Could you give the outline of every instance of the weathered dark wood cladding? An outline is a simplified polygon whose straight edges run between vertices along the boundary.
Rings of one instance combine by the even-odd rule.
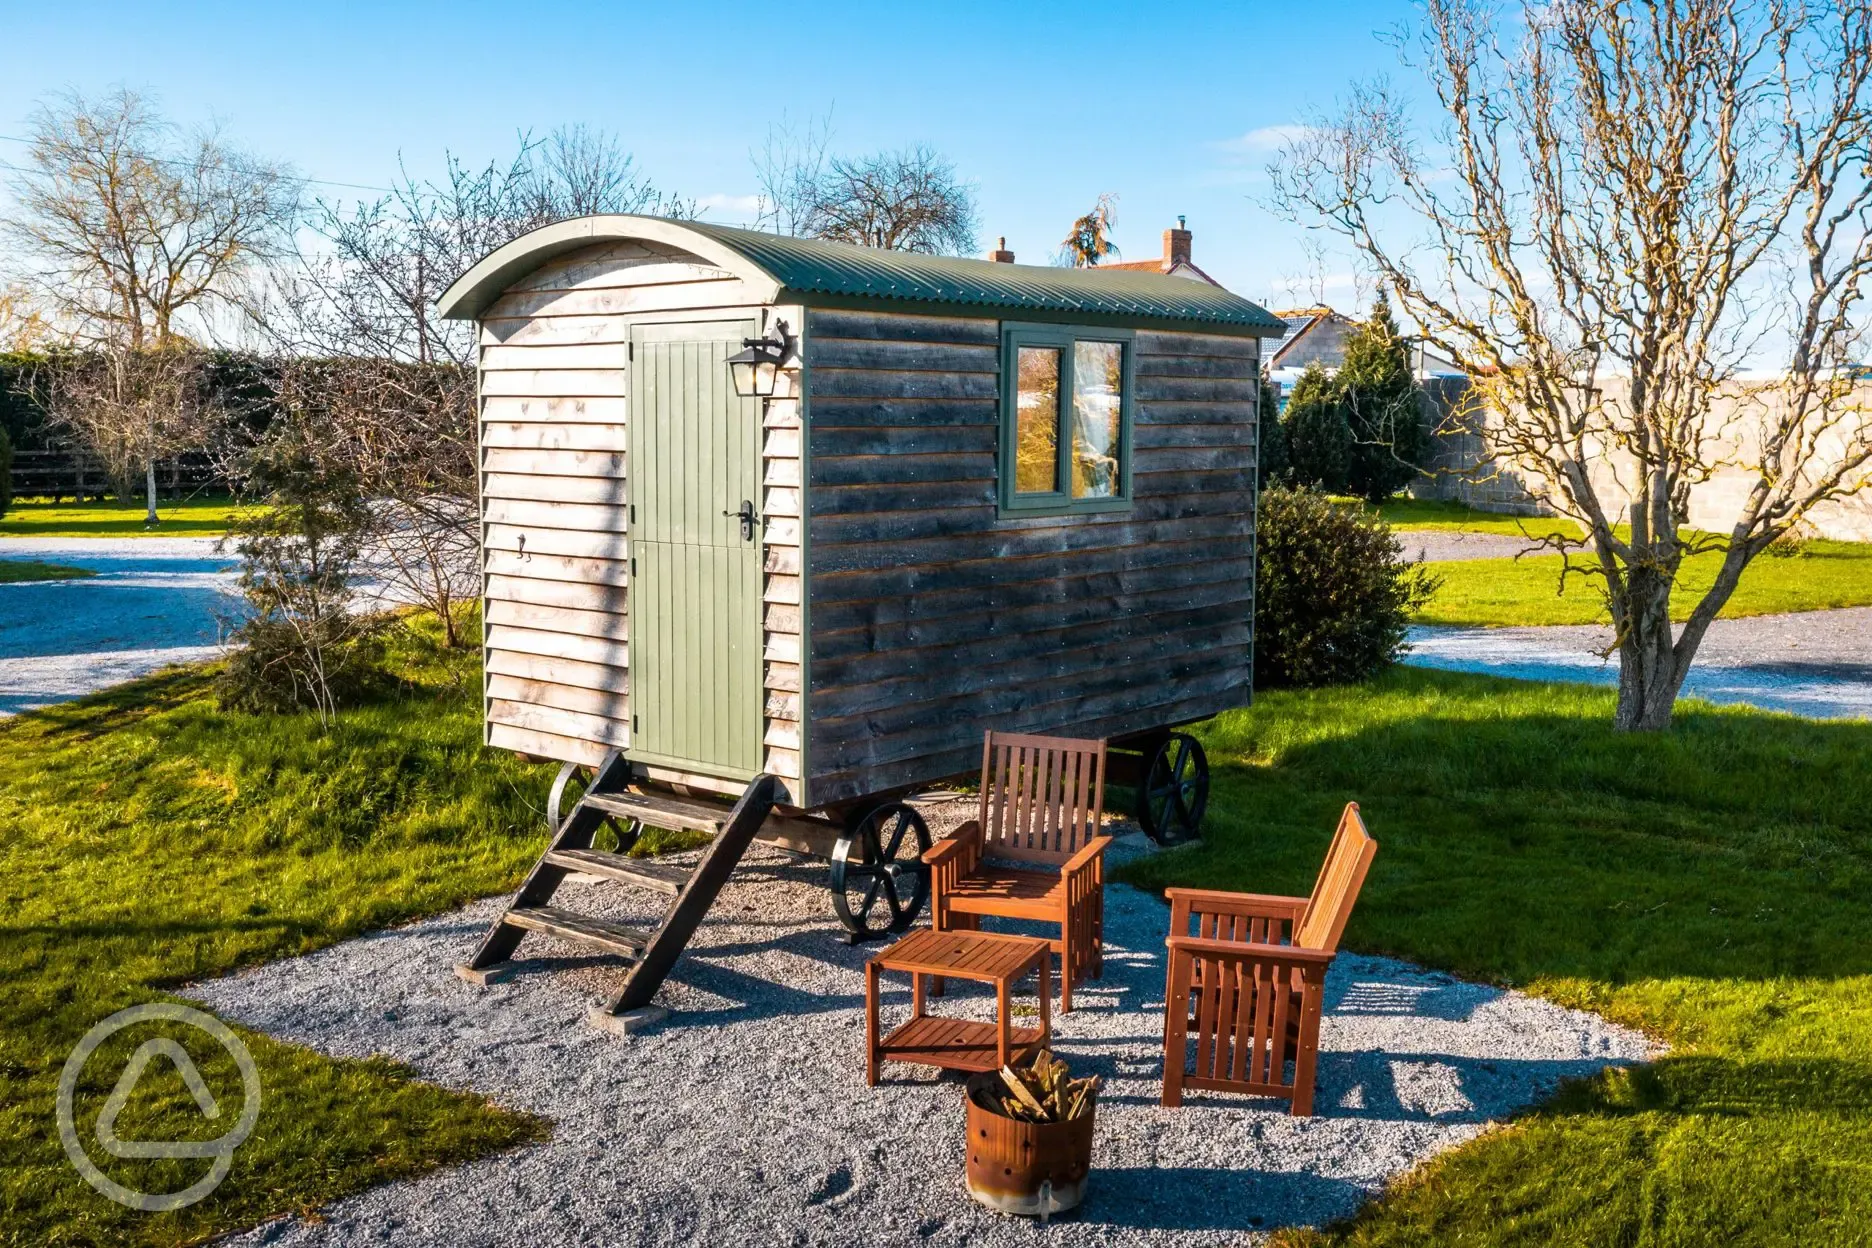
[[[1256,342],[1232,336],[1139,332],[1134,343],[1133,506],[1127,510],[1062,517],[998,517],[996,502],[1000,322],[981,318],[813,310],[808,313],[807,597],[809,794],[815,805],[969,770],[978,762],[983,729],[1112,736],[1183,722],[1248,702],[1251,675]]]

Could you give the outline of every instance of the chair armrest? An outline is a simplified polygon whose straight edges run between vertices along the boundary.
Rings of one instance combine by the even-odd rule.
[[[1091,840],[1064,863],[1061,869],[1061,875],[1071,875],[1083,870],[1100,858],[1113,838],[1101,834]]]
[[[1294,946],[1227,941],[1193,937],[1171,936],[1165,941],[1172,954],[1183,953],[1239,961],[1268,962],[1324,969],[1334,961],[1337,953]]]
[[[973,856],[979,856],[981,841],[981,829],[978,821],[971,819],[960,826],[948,837],[940,841],[924,852],[922,859],[925,864],[934,866],[973,849]]]
[[[1265,918],[1278,918],[1296,922],[1303,915],[1309,903],[1309,898],[1185,888],[1170,888],[1165,890],[1166,899],[1174,906],[1179,902],[1185,903],[1189,912],[1228,914]]]

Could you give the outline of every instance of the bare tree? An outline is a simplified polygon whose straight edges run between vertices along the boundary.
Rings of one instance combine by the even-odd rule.
[[[16,285],[0,286],[0,353],[37,351],[59,343],[60,335],[51,320],[24,287]]]
[[[831,158],[818,183],[818,193],[807,219],[805,232],[819,238],[881,248],[937,254],[965,254],[974,250],[976,217],[973,188],[958,179],[953,164],[923,145],[856,158]]]
[[[1428,143],[1416,137],[1399,94],[1382,82],[1354,89],[1346,109],[1296,140],[1272,169],[1277,200],[1292,217],[1348,237],[1435,345],[1477,376],[1491,452],[1526,475],[1537,498],[1580,523],[1585,537],[1554,544],[1591,551],[1580,566],[1605,592],[1620,660],[1619,728],[1665,728],[1701,641],[1752,559],[1824,502],[1861,489],[1872,476],[1872,426],[1852,362],[1863,342],[1865,281],[1871,272],[1872,7],[1849,0],[1552,0],[1505,12],[1486,0],[1429,0],[1411,47],[1441,108],[1439,133]],[[1691,491],[1720,471],[1742,475],[1746,494],[1727,533],[1699,533],[1687,523]],[[1684,559],[1707,550],[1722,553],[1720,571],[1674,636],[1669,601]],[[1743,369],[1771,351],[1781,364],[1772,383],[1746,379]]]
[[[882,248],[936,254],[965,254],[975,249],[976,212],[973,186],[960,180],[953,164],[924,144],[857,157],[826,156],[829,132],[826,122],[813,122],[800,131],[784,125],[770,131],[766,148],[753,159],[762,188],[760,222],[778,232]]]
[[[205,448],[219,433],[224,417],[207,378],[205,353],[182,345],[136,350],[115,344],[89,350],[57,353],[35,372],[33,387],[40,404],[58,426],[99,457],[122,496],[133,492],[140,475],[146,488],[150,523],[155,523],[155,463],[181,450]]]
[[[228,147],[212,130],[184,137],[136,92],[123,89],[96,101],[72,92],[40,107],[32,118],[28,167],[11,182],[16,208],[4,227],[31,265],[29,283],[43,303],[89,338],[134,349],[166,345],[185,334],[183,320],[191,313],[201,317],[236,299],[255,267],[283,253],[296,219],[299,186],[287,168]]]
[[[50,387],[55,404],[50,414],[86,437],[105,460],[121,468],[125,454],[141,457],[150,525],[156,523],[156,460],[184,448],[196,425],[172,401],[191,339],[211,335],[213,315],[239,304],[256,269],[285,252],[298,216],[298,184],[287,168],[230,148],[212,130],[184,137],[136,92],[121,89],[96,101],[72,92],[42,106],[32,118],[28,167],[12,180],[15,212],[0,225],[28,261],[28,288],[59,324],[69,327],[88,351],[69,358],[75,375]]]
[[[561,219],[596,213],[650,212],[687,217],[694,207],[651,186],[613,136],[575,126],[536,140],[523,134],[513,158],[474,169],[450,155],[441,180],[421,181],[404,172],[389,196],[351,207],[319,201],[309,216],[318,245],[301,250],[256,319],[281,359],[282,389],[297,395],[296,407],[317,417],[301,424],[301,435],[318,440],[322,457],[349,468],[371,502],[362,566],[399,600],[428,606],[442,619],[448,645],[459,643],[457,603],[476,594],[479,547],[475,388],[475,326],[434,319],[432,304],[450,282],[485,255],[523,233]]]
[[[820,183],[825,171],[831,124],[830,113],[797,126],[785,118],[770,127],[764,148],[750,155],[761,190],[755,224],[784,235],[797,236],[807,233],[820,193]]]
[[[1061,246],[1061,262],[1071,267],[1094,268],[1108,257],[1119,254],[1119,249],[1110,239],[1110,232],[1115,220],[1116,193],[1100,193],[1092,210],[1074,221]]]

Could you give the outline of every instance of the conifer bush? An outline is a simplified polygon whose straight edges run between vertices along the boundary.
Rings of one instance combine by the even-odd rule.
[[[1256,687],[1331,685],[1364,681],[1390,666],[1402,656],[1411,615],[1429,600],[1438,583],[1421,564],[1406,559],[1402,542],[1377,514],[1360,505],[1337,505],[1316,490],[1276,488],[1261,491],[1257,514],[1257,569],[1254,665]]]

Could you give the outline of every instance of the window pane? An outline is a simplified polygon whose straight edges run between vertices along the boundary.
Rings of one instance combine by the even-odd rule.
[[[1074,343],[1073,396],[1072,496],[1076,498],[1108,498],[1118,496],[1122,482],[1120,467],[1123,346],[1119,343],[1084,341]]]
[[[1059,439],[1061,353],[1059,348],[1020,347],[1018,351],[1017,412],[1015,487],[1017,493],[1056,493]]]

